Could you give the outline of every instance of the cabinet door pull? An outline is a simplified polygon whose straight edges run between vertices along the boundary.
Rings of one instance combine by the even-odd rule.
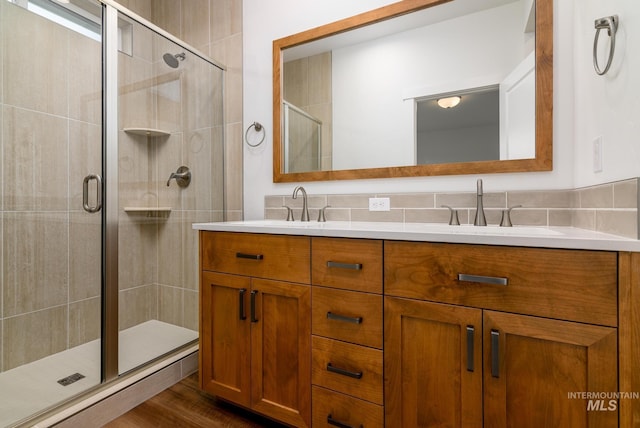
[[[347,370],[332,366],[332,364],[331,363],[327,363],[326,370],[330,372],[350,377],[357,379],[361,379],[363,374],[362,372],[355,372]]]
[[[256,296],[258,292],[257,290],[252,290],[250,296],[250,308],[251,314],[250,316],[251,318],[250,322],[255,323],[259,321],[256,317]]]
[[[246,320],[246,316],[245,305],[244,303],[246,290],[245,288],[241,288],[240,290],[239,288],[239,319],[242,320]]]
[[[467,336],[467,370],[474,373],[474,340],[475,330],[473,326],[466,326]]]
[[[326,314],[327,319],[345,322],[357,324],[361,324],[364,318],[360,317],[350,317],[332,313],[333,312],[327,312],[327,316]]]
[[[334,419],[333,419],[331,414],[330,413],[327,417],[327,424],[341,428],[353,428],[352,426],[345,424]],[[359,425],[359,427],[357,428],[363,428],[363,425]]]
[[[493,378],[499,378],[499,364],[500,360],[499,355],[499,337],[500,333],[495,330],[491,330],[491,373]]]
[[[473,275],[465,274],[458,274],[458,281],[476,282],[481,283],[496,285],[504,285],[504,286],[508,285],[508,278]]]
[[[236,258],[250,259],[253,260],[263,260],[263,258],[264,258],[262,254],[250,254],[238,252],[236,254]]]
[[[363,265],[360,263],[346,263],[330,261],[327,261],[327,267],[332,268],[338,268],[354,270],[362,270]]]

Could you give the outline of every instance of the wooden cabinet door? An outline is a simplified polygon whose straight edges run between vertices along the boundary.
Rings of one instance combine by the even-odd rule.
[[[250,365],[250,324],[248,307],[251,279],[244,277],[203,271],[201,285],[201,305],[200,368],[201,386],[206,392],[245,406],[249,407],[251,378]]]
[[[485,393],[484,426],[493,428],[510,427],[526,428],[553,427],[617,427],[618,416],[617,403],[610,403],[608,399],[602,400],[576,398],[578,393],[602,393],[618,391],[618,373],[616,356],[617,342],[616,329],[570,322],[489,311],[484,311],[484,389]]]
[[[309,427],[311,422],[311,372],[310,365],[311,343],[311,329],[310,286],[269,280],[252,279],[251,309],[252,401],[251,407],[261,413],[297,427]]]
[[[385,319],[384,323],[385,415],[386,427],[482,427],[482,310],[399,298],[386,297],[384,303]]]

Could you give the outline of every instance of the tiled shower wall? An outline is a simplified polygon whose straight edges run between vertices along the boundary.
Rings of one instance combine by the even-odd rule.
[[[0,372],[93,339],[99,329],[100,307],[100,214],[92,215],[82,211],[82,179],[86,174],[100,170],[101,114],[101,51],[99,43],[40,18],[34,21],[33,14],[5,1],[0,1],[0,50],[2,54],[0,65],[0,159],[1,187],[0,210],[1,229],[0,310]]]
[[[332,122],[332,59],[330,51],[321,54],[290,61],[284,64],[283,99],[322,121],[321,134],[321,170],[332,170],[332,133],[333,129]],[[301,159],[303,165],[290,165],[291,171],[306,171],[315,170],[313,160],[306,156]],[[308,135],[308,128],[303,129]],[[302,140],[303,136],[296,139]]]
[[[224,112],[225,134],[225,185],[227,220],[242,220],[242,162],[244,132],[242,122],[242,0],[117,0],[119,3],[179,38],[226,67],[225,77]]]
[[[487,222],[499,225],[503,209],[517,205],[523,206],[512,211],[511,218],[514,225],[550,226],[570,226],[638,239],[638,178],[628,180],[573,190],[489,192],[485,183],[484,204]],[[327,205],[326,218],[330,221],[405,222],[447,223],[449,219],[449,210],[440,206],[448,205],[458,210],[461,223],[473,223],[475,215],[476,195],[473,191],[450,193],[368,194],[334,195],[309,195],[310,218],[315,221],[319,209]],[[283,205],[293,207],[295,219],[300,219],[301,199],[292,200],[291,195],[275,195],[265,197],[265,219],[286,219],[286,210]],[[369,197],[390,197],[391,210],[384,212],[369,212],[368,207]]]

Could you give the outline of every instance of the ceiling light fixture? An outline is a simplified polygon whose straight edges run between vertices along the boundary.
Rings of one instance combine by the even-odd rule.
[[[461,101],[461,97],[459,96],[452,96],[454,97],[441,98],[437,100],[437,103],[440,107],[445,109],[452,108],[458,105]]]

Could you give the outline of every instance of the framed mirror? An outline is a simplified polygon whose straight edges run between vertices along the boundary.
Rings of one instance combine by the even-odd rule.
[[[286,182],[542,171],[552,170],[553,48],[553,0],[404,0],[367,12],[273,41],[273,182]],[[438,106],[453,99],[456,107]]]

